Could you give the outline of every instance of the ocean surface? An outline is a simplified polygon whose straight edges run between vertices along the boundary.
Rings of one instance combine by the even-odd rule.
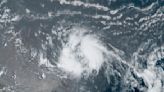
[[[0,0],[0,92],[164,92],[164,0]]]

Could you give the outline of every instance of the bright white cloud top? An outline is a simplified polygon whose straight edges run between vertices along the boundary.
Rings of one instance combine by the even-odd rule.
[[[75,32],[73,32],[69,35],[69,39],[67,44],[65,44],[64,48],[63,48],[59,59],[59,63],[56,65],[64,71],[76,77],[79,77],[83,75],[81,74],[84,74],[88,76],[90,74],[94,72],[92,71],[96,71],[96,73],[98,73],[102,65],[105,61],[105,54],[107,54],[107,50],[100,40],[95,35],[87,34],[85,30],[86,29],[78,29],[76,27]]]

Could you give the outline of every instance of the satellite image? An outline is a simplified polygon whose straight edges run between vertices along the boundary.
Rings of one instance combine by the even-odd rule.
[[[164,92],[164,0],[0,0],[0,92]]]

